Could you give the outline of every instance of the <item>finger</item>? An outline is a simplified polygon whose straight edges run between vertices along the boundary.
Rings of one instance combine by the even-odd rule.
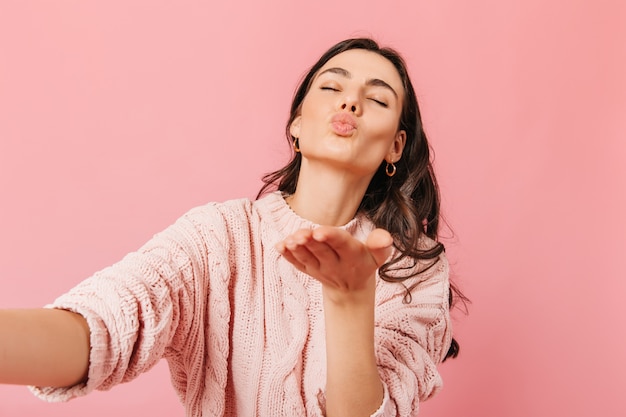
[[[308,229],[300,229],[288,236],[284,239],[285,245],[290,250],[295,248],[300,245],[304,245],[312,239],[312,230]]]
[[[310,252],[306,246],[298,246],[297,248],[290,250],[291,255],[309,271],[319,269],[320,263],[318,259],[315,255]]]
[[[290,263],[297,269],[303,272],[307,273],[307,267],[299,261],[289,252],[284,255],[285,259]]]
[[[320,265],[331,266],[339,261],[339,257],[332,247],[331,247],[325,242],[319,242],[313,239],[312,239],[306,243],[306,248],[317,258]]]
[[[393,239],[387,230],[380,229],[374,229],[368,236],[365,243],[366,247],[374,259],[378,267],[384,264],[391,254],[392,251]]]
[[[346,261],[352,264],[357,264],[365,267],[374,269],[378,267],[375,259],[370,253],[363,243],[354,237],[348,232],[344,230],[335,228],[321,228],[314,231],[313,238],[318,241],[322,241],[327,244],[334,250],[337,255],[339,261]]]
[[[288,236],[287,236],[283,242],[284,248],[283,255],[291,262],[307,272],[319,269],[319,261],[316,256],[308,248],[308,244],[313,241],[311,234],[311,230],[302,229]]]
[[[290,263],[295,267],[301,271],[305,272],[305,266],[296,259],[293,255],[290,250],[286,248],[284,240],[275,245],[275,247],[280,254]]]
[[[326,244],[331,248],[341,257],[343,251],[348,250],[355,250],[361,243],[346,231],[335,227],[321,226],[313,231],[312,238],[317,242],[322,242]]]

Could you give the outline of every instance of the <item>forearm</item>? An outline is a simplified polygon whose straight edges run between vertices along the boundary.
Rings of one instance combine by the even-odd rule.
[[[327,353],[326,409],[328,417],[359,416],[371,416],[380,406],[383,399],[383,388],[377,368],[374,345],[374,289],[372,288],[353,298],[339,300],[325,292],[324,300]]]
[[[22,310],[0,310],[0,383],[60,387],[73,385],[86,380],[89,363],[89,330],[86,320],[78,314],[63,310],[47,309],[26,309]]]

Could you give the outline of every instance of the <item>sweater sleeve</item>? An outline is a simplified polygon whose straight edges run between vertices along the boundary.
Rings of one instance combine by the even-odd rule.
[[[420,401],[424,401],[434,395],[442,387],[442,380],[437,370],[437,366],[444,358],[451,342],[452,335],[448,303],[449,283],[448,279],[449,269],[445,255],[441,254],[436,264],[418,276],[404,282],[405,287],[380,280],[377,285],[375,335],[377,362],[385,393],[382,405],[373,416],[417,416]],[[416,285],[412,290],[410,299],[406,299],[406,287]]]
[[[65,401],[75,397],[84,395],[96,389],[107,390],[117,384],[129,381],[152,367],[164,356],[173,355],[184,348],[186,341],[197,338],[203,315],[206,287],[205,282],[209,252],[221,251],[212,247],[223,245],[212,231],[200,225],[206,224],[207,211],[211,208],[206,206],[191,211],[179,219],[176,223],[154,237],[137,251],[129,254],[119,262],[98,272],[75,287],[47,307],[65,309],[81,314],[87,320],[90,330],[90,362],[87,382],[66,388],[30,387],[34,394],[47,401]]]

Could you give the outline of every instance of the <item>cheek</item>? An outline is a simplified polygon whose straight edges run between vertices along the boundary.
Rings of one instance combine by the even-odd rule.
[[[399,124],[397,120],[393,117],[375,117],[372,122],[369,126],[369,130],[378,137],[391,139],[395,137],[397,133]]]
[[[307,132],[313,132],[319,130],[323,128],[324,114],[320,106],[316,106],[311,102],[303,103],[301,111],[301,131],[303,135]]]

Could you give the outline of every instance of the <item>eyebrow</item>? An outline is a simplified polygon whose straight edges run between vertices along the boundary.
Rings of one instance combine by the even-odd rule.
[[[385,88],[389,90],[393,93],[396,98],[398,98],[398,94],[396,92],[388,83],[380,79],[375,78],[373,79],[369,79],[366,81],[366,85],[371,86],[377,86]],[[331,73],[339,75],[349,79],[352,78],[352,74],[347,70],[343,68],[339,67],[332,67],[325,70],[318,74],[318,77],[326,73]]]

